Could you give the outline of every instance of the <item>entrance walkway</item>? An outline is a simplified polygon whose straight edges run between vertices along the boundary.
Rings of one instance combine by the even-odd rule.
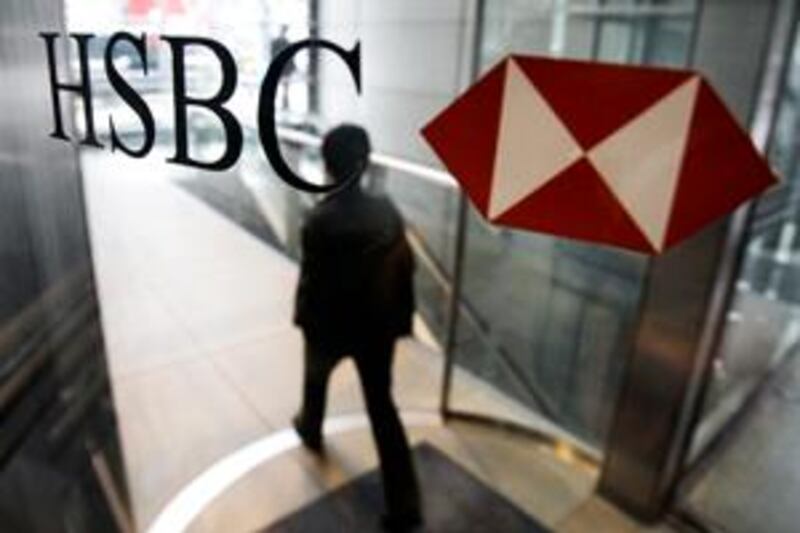
[[[179,171],[156,155],[142,162],[115,155],[88,153],[83,160],[91,232],[111,376],[134,514],[138,529],[144,532],[160,517],[195,479],[218,483],[215,473],[247,445],[284,434],[299,401],[302,340],[290,321],[297,266],[171,182]],[[395,387],[398,402],[404,413],[427,413],[427,423],[410,427],[412,441],[428,440],[546,525],[566,531],[598,530],[604,524],[614,531],[639,529],[610,507],[590,497],[597,473],[591,468],[526,439],[490,429],[455,423],[442,426],[436,419],[442,359],[436,347],[410,338],[399,343]],[[329,438],[329,459],[321,463],[296,446],[241,473],[223,489],[205,493],[206,503],[184,519],[190,531],[250,531],[268,524],[376,465],[376,458],[368,430],[357,426]],[[551,431],[559,431],[499,392],[465,373],[457,376],[468,385],[457,399],[461,407],[487,406]],[[353,366],[348,362],[335,372],[330,393],[329,414],[361,413],[363,407]]]

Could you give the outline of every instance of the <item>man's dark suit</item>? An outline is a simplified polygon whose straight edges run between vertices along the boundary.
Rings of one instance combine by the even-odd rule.
[[[295,310],[295,321],[303,330],[306,342],[305,379],[300,423],[307,434],[319,435],[324,414],[327,383],[334,366],[346,355],[352,355],[357,366],[380,459],[387,507],[390,515],[417,513],[419,509],[419,493],[407,440],[391,395],[391,368],[396,338],[410,333],[414,308],[413,283],[414,260],[404,234],[404,224],[397,210],[389,200],[365,194],[356,186],[326,199],[312,210],[303,228],[302,237],[303,256]]]

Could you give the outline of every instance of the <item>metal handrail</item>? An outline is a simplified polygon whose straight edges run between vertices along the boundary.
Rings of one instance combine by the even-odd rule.
[[[381,167],[406,173],[448,188],[457,189],[457,182],[448,172],[406,159],[378,152],[372,152],[370,162]],[[320,148],[323,139],[318,135],[290,128],[277,127],[277,135],[279,140],[311,148]]]
[[[576,5],[568,7],[568,14],[572,16],[593,17],[614,17],[637,18],[651,17],[682,18],[694,16],[696,9],[693,7],[673,6],[639,5],[621,6],[607,5]]]

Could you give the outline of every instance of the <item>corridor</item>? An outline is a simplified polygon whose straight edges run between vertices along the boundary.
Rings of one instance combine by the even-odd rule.
[[[261,528],[375,466],[376,457],[363,414],[352,430],[330,437],[328,459],[322,463],[300,449],[292,449],[230,480],[225,487],[203,486],[217,495],[195,511],[176,510],[175,497],[220,461],[251,444],[286,429],[299,401],[302,339],[291,323],[291,306],[296,277],[295,264],[174,184],[183,176],[166,174],[172,168],[153,157],[144,161],[87,153],[83,160],[90,223],[110,369],[133,508],[138,529],[146,532],[153,524],[170,531],[177,515],[193,531],[249,531]],[[437,346],[426,338],[424,325],[418,324],[416,337],[399,343],[394,390],[414,442],[429,441],[545,525],[570,530],[585,520],[596,523],[599,516],[618,532],[621,522],[631,531],[638,529],[609,506],[591,498],[596,470],[575,459],[568,447],[557,450],[523,437],[461,422],[442,426],[437,416],[442,362]],[[566,436],[559,430],[502,393],[466,372],[459,371],[458,403],[463,406],[501,411],[552,434]],[[351,415],[363,411],[355,370],[349,362],[337,369],[330,392],[329,415]],[[114,157],[115,174],[109,174],[105,157]]]

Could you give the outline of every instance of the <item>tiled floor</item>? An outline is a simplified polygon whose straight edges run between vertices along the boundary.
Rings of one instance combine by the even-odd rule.
[[[298,402],[301,374],[301,338],[289,320],[296,276],[294,264],[168,181],[171,167],[156,157],[138,162],[120,156],[86,155],[84,164],[91,230],[112,381],[136,523],[143,532],[178,492],[205,470],[247,444],[287,427]],[[547,525],[570,531],[592,531],[598,516],[612,515],[635,531],[636,527],[610,508],[589,504],[596,474],[592,469],[557,458],[553,452],[529,440],[482,427],[455,423],[412,428],[412,440],[430,440]],[[338,434],[329,441],[329,459],[323,464],[296,448],[251,470],[207,506],[191,524],[190,531],[247,531],[261,527],[375,465],[375,454],[368,430]],[[416,340],[403,340],[398,347],[395,390],[403,410],[436,412],[443,360],[435,348]],[[459,405],[466,408],[501,410],[513,418],[546,428],[546,423],[490,386],[466,374],[459,374]],[[362,402],[351,363],[336,370],[330,393],[329,414],[361,412]]]

